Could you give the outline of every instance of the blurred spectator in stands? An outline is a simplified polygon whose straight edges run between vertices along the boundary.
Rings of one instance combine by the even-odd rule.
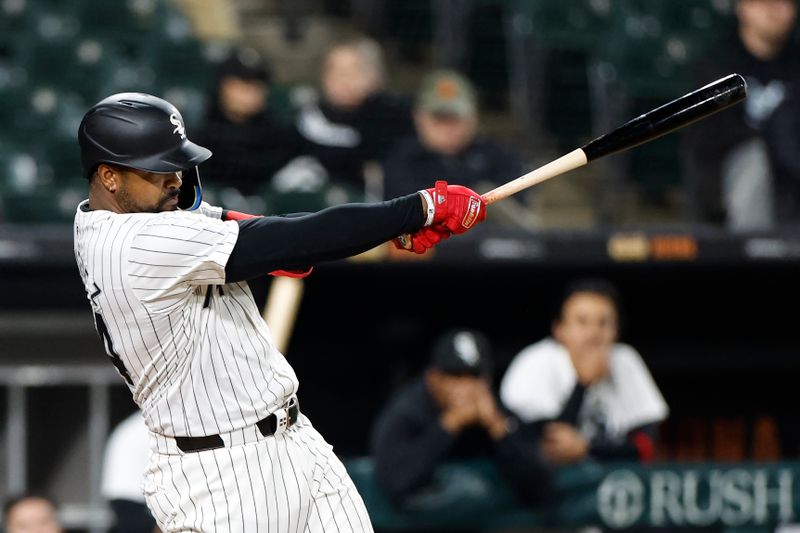
[[[657,425],[667,417],[668,408],[639,354],[630,346],[616,342],[618,334],[619,311],[617,290],[605,280],[578,280],[567,288],[552,328],[552,336],[525,348],[511,363],[501,383],[500,396],[505,405],[536,433],[542,455],[555,465],[572,463],[591,458],[598,460],[635,459],[646,461],[653,459]]]
[[[241,39],[242,32],[236,4],[227,0],[173,0],[183,11],[192,23],[193,34],[204,41],[213,40],[233,42]]]
[[[198,136],[201,143],[213,151],[213,156],[200,167],[203,181],[215,187],[233,189],[246,197],[258,195],[269,183],[274,174],[301,151],[302,140],[292,125],[286,123],[280,118],[281,114],[270,109],[267,104],[270,91],[271,76],[269,68],[257,51],[251,48],[242,48],[234,51],[220,68],[214,90],[210,99],[205,122]],[[239,205],[235,199],[222,198],[222,202],[227,208],[259,213],[263,212],[263,206]],[[229,190],[228,197],[236,194]]]
[[[429,74],[423,81],[416,100],[414,114],[417,138],[408,138],[394,149],[384,165],[384,197],[389,198],[423,189],[431,179],[445,179],[455,176],[468,187],[483,192],[523,174],[523,165],[521,159],[509,150],[490,140],[482,138],[478,133],[479,121],[476,93],[471,83],[463,76],[455,71],[441,70]],[[528,212],[520,214],[516,222],[533,215]],[[507,208],[511,203],[505,202]]]
[[[386,78],[381,49],[378,43],[366,37],[356,37],[332,46],[325,59],[322,76],[322,94],[320,99],[312,98],[302,104],[297,124],[300,132],[307,142],[305,150],[321,164],[331,183],[343,186],[357,193],[364,191],[365,165],[382,160],[397,141],[414,134],[410,101],[385,89]]]
[[[61,533],[63,529],[58,519],[56,508],[50,500],[42,496],[30,494],[26,494],[8,499],[3,508],[3,532],[8,533]]]
[[[793,35],[797,13],[797,0],[737,0],[735,7],[738,24],[735,31],[725,35],[717,46],[694,67],[698,84],[707,83],[733,72],[742,74],[748,82],[748,98],[744,103],[696,125],[686,130],[687,177],[696,216],[705,222],[722,223],[734,231],[769,230],[791,217],[797,217],[798,185],[797,176],[787,175],[786,168],[775,164],[776,136],[770,133],[777,109],[789,98],[797,98],[800,87],[800,53]],[[796,144],[798,131],[794,131],[789,141]]]
[[[434,345],[431,362],[424,375],[400,390],[379,416],[372,430],[371,446],[377,482],[395,502],[401,503],[420,490],[433,486],[437,467],[446,460],[473,457],[495,457],[501,470],[517,490],[520,498],[527,503],[541,502],[550,492],[549,470],[524,432],[519,431],[519,424],[513,416],[502,408],[491,388],[491,355],[489,341],[482,333],[470,330],[453,330],[442,335]]]
[[[800,229],[800,91],[795,91],[783,100],[770,118],[764,134],[765,141],[769,149],[771,162],[775,177],[774,185],[775,191],[774,195],[777,221],[781,227],[790,227],[795,230]]]
[[[111,533],[152,533],[157,525],[146,505],[142,488],[143,479],[148,460],[150,447],[149,434],[140,411],[137,410],[117,425],[109,436],[104,453],[101,486],[101,493],[110,506],[115,518],[115,524]]]
[[[264,195],[278,177],[283,185],[280,190],[319,190],[325,184],[295,163],[303,151],[304,142],[291,122],[285,119],[286,112],[268,107],[272,78],[269,66],[256,50],[245,47],[234,50],[220,67],[207,111],[204,124],[198,135],[198,142],[212,150],[213,156],[201,165],[200,171],[204,184],[219,192],[217,203],[231,209],[254,214],[267,214],[269,199]],[[268,283],[266,276],[248,281],[258,306],[262,309],[267,297]],[[298,209],[298,211],[317,210],[322,206],[315,205]]]

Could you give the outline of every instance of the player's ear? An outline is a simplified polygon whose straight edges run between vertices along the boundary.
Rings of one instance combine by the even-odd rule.
[[[116,168],[113,167],[102,162],[96,169],[97,178],[102,186],[107,190],[112,193],[116,191],[119,174]]]

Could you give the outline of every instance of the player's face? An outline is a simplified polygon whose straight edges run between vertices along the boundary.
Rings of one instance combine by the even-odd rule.
[[[573,357],[580,356],[600,355],[607,356],[617,336],[618,330],[618,316],[613,302],[607,297],[589,292],[572,294],[563,305],[561,318],[554,327],[554,336],[570,353]]]
[[[173,173],[156,173],[132,169],[119,169],[118,173],[120,177],[115,194],[116,201],[124,213],[150,212],[155,213],[165,211],[172,211],[177,209],[179,189],[182,182],[179,172]]]
[[[6,529],[7,533],[60,533],[63,531],[57,521],[54,508],[48,501],[37,498],[30,498],[20,502],[14,506],[6,519],[7,523]]]

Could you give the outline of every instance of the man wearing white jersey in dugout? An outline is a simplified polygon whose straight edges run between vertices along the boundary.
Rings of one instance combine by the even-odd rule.
[[[265,273],[307,272],[318,262],[352,256],[393,238],[397,246],[420,254],[451,234],[462,233],[486,218],[486,205],[476,192],[440,181],[432,188],[382,203],[341,205],[311,214],[253,217],[203,204],[197,165],[212,156],[210,151],[188,140],[179,111],[167,101],[142,93],[122,93],[104,99],[86,113],[79,129],[82,164],[89,182],[89,197],[77,209],[74,235],[76,260],[106,351],[127,383],[151,433],[151,458],[142,484],[146,500],[163,532],[263,532],[373,531],[367,512],[344,468],[330,447],[299,411],[296,375],[273,343],[245,280]]]

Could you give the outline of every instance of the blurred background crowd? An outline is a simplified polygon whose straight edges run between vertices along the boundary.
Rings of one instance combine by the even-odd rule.
[[[323,206],[350,200],[387,198],[428,184],[430,176],[446,176],[477,187],[501,183],[554,158],[637,115],[729,73],[741,72],[751,85],[747,105],[691,129],[542,186],[499,207],[495,222],[531,229],[641,223],[697,223],[745,231],[782,228],[796,218],[797,148],[795,3],[778,1],[686,0],[681,2],[586,0],[559,2],[543,0],[341,1],[59,0],[5,0],[0,6],[0,192],[3,221],[70,221],[75,200],[83,194],[73,134],[83,111],[106,94],[136,89],[162,95],[183,110],[189,131],[211,146],[216,156],[201,170],[215,200],[261,212]],[[733,168],[762,177],[739,181]]]
[[[90,105],[115,92],[142,91],[162,96],[182,110],[189,137],[215,153],[200,169],[207,202],[256,215],[303,212],[351,201],[377,201],[411,193],[443,179],[486,192],[655,107],[730,73],[745,75],[749,91],[747,102],[675,134],[600,161],[497,203],[463,252],[449,241],[428,261],[359,262],[319,269],[306,282],[306,295],[288,354],[300,377],[303,409],[343,456],[369,507],[386,530],[484,530],[480,519],[469,527],[446,522],[458,515],[504,516],[509,501],[526,510],[554,509],[565,491],[598,485],[608,471],[587,469],[573,479],[560,473],[577,465],[730,462],[747,469],[750,461],[785,461],[787,475],[799,475],[800,434],[792,402],[777,399],[797,385],[797,325],[781,305],[795,305],[794,263],[800,252],[794,237],[800,215],[800,58],[796,0],[0,0],[0,299],[0,412],[5,532],[89,531],[150,532],[153,525],[141,502],[138,474],[146,459],[147,435],[120,379],[103,358],[70,256],[71,220],[86,191],[76,140],[77,124]],[[719,509],[706,502],[707,527],[719,529],[726,505],[739,514],[760,502],[775,506],[776,522],[791,522],[800,511],[799,481],[765,473],[763,495],[758,475],[731,488],[711,476],[701,498],[720,493]],[[636,509],[636,497],[609,489],[596,493],[601,521],[561,515],[549,527],[571,524],[629,527],[621,513]],[[691,499],[699,497],[688,475],[663,490],[675,498],[670,525],[690,527]],[[266,301],[269,279],[251,283],[259,305]],[[448,296],[424,307],[411,297],[415,292]],[[747,261],[700,261],[710,252]],[[439,521],[403,522],[415,513]]]

